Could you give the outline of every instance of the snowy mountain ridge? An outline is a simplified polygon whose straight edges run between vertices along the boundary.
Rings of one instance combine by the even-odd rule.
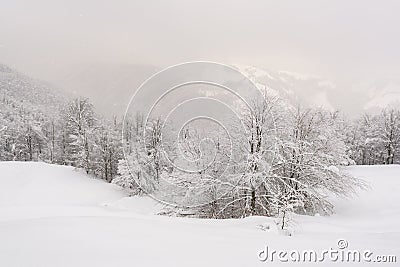
[[[3,100],[11,101],[17,104],[23,104],[25,109],[33,108],[44,113],[53,111],[58,109],[65,101],[67,94],[45,82],[36,80],[18,72],[5,65],[0,64],[0,93]]]
[[[305,74],[288,71],[279,71],[267,70],[253,66],[246,66],[234,65],[237,69],[246,75],[262,88],[267,87],[270,92],[283,98],[296,105],[300,103],[301,105],[322,107],[331,111],[336,110],[341,110],[342,108],[336,105],[342,101],[355,103],[356,107],[352,112],[362,113],[370,111],[374,112],[387,107],[395,107],[400,105],[400,82],[395,79],[386,79],[364,82],[350,87],[348,94],[341,95],[339,99],[337,93],[340,92],[338,85],[334,82],[312,74]]]
[[[383,108],[388,107],[396,107],[400,106],[400,83],[395,81],[383,81],[379,82],[375,82],[371,84],[366,88],[368,88],[367,92],[368,100],[363,108],[366,110],[371,110]]]
[[[262,88],[266,87],[269,92],[282,98],[288,100],[291,104],[296,105],[300,103],[301,105],[322,107],[332,111],[335,109],[328,96],[335,90],[336,85],[332,82],[315,75],[303,74],[286,71],[276,71],[266,70],[252,66],[241,66],[235,65],[236,68],[252,80],[258,86]]]

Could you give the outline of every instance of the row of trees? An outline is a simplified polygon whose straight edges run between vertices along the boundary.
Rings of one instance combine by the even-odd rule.
[[[286,223],[288,214],[293,212],[307,214],[323,213],[328,214],[332,212],[333,206],[329,201],[328,195],[348,196],[352,194],[356,188],[364,186],[362,182],[348,175],[340,167],[354,162],[349,152],[347,122],[336,112],[332,113],[322,109],[293,107],[273,97],[266,97],[266,101],[254,101],[251,109],[242,111],[241,123],[236,125],[231,121],[224,122],[230,126],[231,131],[228,135],[221,130],[203,132],[198,128],[185,126],[178,134],[171,129],[160,128],[160,118],[144,123],[141,116],[136,116],[136,127],[125,127],[125,149],[128,157],[121,163],[124,170],[115,182],[136,192],[141,189],[166,202],[178,205],[181,213],[210,218],[234,218],[252,215],[281,216],[283,228]],[[208,140],[213,146],[206,145],[204,140]]]
[[[234,218],[252,215],[281,216],[284,228],[288,214],[293,212],[306,214],[331,213],[333,208],[327,195],[347,196],[364,184],[343,172],[341,166],[353,164],[392,164],[400,162],[400,112],[395,109],[386,109],[377,115],[364,115],[351,123],[338,113],[316,108],[296,108],[276,98],[267,96],[265,101],[254,101],[250,110],[242,110],[240,124],[227,120],[229,134],[220,129],[201,131],[201,127],[186,126],[177,133],[172,125],[165,125],[160,117],[146,121],[143,115],[137,114],[122,121],[106,121],[95,115],[92,104],[86,99],[77,98],[62,108],[61,112],[51,116],[40,112],[25,109],[23,104],[3,98],[0,122],[0,160],[43,161],[57,164],[74,166],[125,188],[133,194],[149,193],[166,202],[178,205],[178,210],[201,217],[224,218]]]
[[[122,157],[120,137],[120,126],[115,119],[113,123],[99,119],[94,113],[92,104],[87,99],[79,98],[72,101],[62,108],[61,112],[53,114],[44,114],[37,110],[28,109],[22,104],[3,98],[2,117],[2,127],[0,137],[0,161],[42,161],[64,165],[68,165],[84,169],[87,173],[91,173],[110,182],[117,174],[118,162]]]
[[[356,164],[364,165],[383,164],[400,164],[400,112],[398,109],[390,108],[381,111],[380,114],[373,115],[369,114],[365,114],[350,125],[349,124],[346,142],[348,146],[348,155],[354,160]]]

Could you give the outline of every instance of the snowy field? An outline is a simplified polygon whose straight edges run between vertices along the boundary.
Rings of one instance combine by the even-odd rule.
[[[55,166],[42,163],[0,162],[0,267],[21,266],[261,266],[282,265],[279,261],[259,261],[259,252],[267,246],[271,250],[314,250],[319,253],[330,248],[337,249],[339,238],[347,241],[348,249],[373,252],[372,259],[377,255],[397,255],[397,263],[369,263],[368,266],[398,266],[400,259],[400,165],[349,167],[350,172],[368,182],[371,188],[367,191],[359,192],[358,196],[350,200],[336,200],[336,214],[330,217],[314,216],[295,216],[292,221],[291,235],[278,231],[273,218],[254,217],[234,220],[207,220],[170,217],[155,215],[164,208],[147,197],[138,197],[128,198],[123,191],[116,186],[90,177],[70,167]],[[339,262],[333,263],[327,260],[316,265],[324,266],[344,264]],[[297,266],[311,266],[308,262],[293,264]],[[364,263],[344,263],[353,266],[364,266]]]

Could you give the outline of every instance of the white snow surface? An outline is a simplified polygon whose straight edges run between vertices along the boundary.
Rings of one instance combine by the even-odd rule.
[[[398,266],[400,259],[400,193],[400,166],[360,166],[348,168],[349,172],[367,181],[370,186],[369,190],[360,192],[352,199],[335,199],[336,213],[330,217],[318,216],[296,216],[292,217],[291,236],[278,230],[274,218],[256,217],[226,220],[212,220],[170,217],[157,215],[163,208],[160,204],[148,197],[127,197],[123,190],[116,186],[88,176],[72,168],[41,163],[0,162],[0,266],[189,266],[265,266],[283,265],[279,261],[271,262],[260,262],[257,253],[266,246],[275,250],[314,250],[318,252],[331,248],[337,248],[337,240],[344,239],[348,242],[348,249],[369,250],[376,255],[397,255],[397,263],[375,264],[370,262],[368,266]],[[329,265],[363,266],[363,263],[331,263],[327,261],[316,265],[325,266]],[[310,266],[310,262],[293,264],[297,266]]]

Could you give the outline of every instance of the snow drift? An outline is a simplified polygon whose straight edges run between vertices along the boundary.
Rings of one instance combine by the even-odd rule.
[[[398,193],[400,189],[400,166],[366,166],[350,167],[348,171],[370,183],[370,189],[359,193],[356,199],[335,200],[336,214],[330,217],[314,216],[293,216],[291,237],[278,231],[273,218],[255,217],[233,220],[206,220],[157,216],[162,207],[149,198],[128,198],[120,188],[88,176],[70,167],[55,166],[41,163],[0,162],[0,266],[257,266],[274,265],[274,263],[259,261],[257,253],[267,245],[277,250],[308,249],[320,250],[335,247],[338,239],[345,239],[351,249],[368,249],[376,254],[397,255],[400,242],[400,201]],[[360,263],[345,263],[349,265],[361,266]],[[309,263],[297,264],[307,266]],[[395,262],[387,265],[395,266]]]

